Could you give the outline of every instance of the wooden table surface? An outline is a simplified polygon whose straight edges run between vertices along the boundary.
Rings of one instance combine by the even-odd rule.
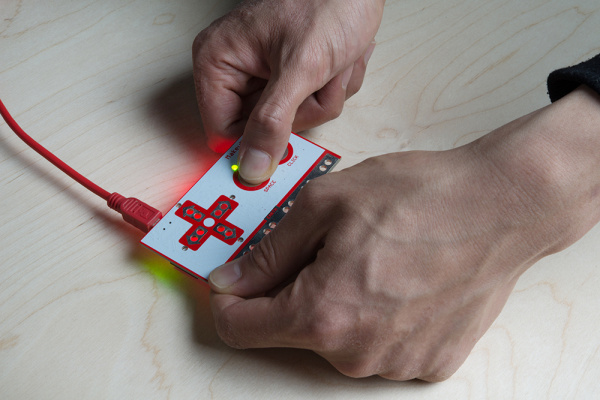
[[[168,263],[139,245],[141,234],[126,225],[101,200],[77,185],[23,144],[4,123],[0,123],[0,399],[226,399],[600,399],[600,229],[599,225],[572,247],[537,264],[522,277],[499,318],[479,342],[461,369],[448,381],[437,384],[391,382],[375,377],[357,380],[344,377],[312,352],[281,349],[238,351],[223,345],[215,332],[209,307],[207,287],[174,270]],[[136,196],[166,212],[218,157],[206,148],[195,100],[191,68],[191,44],[196,34],[237,2],[228,0],[47,0],[1,0],[0,5],[0,96],[25,130],[81,172],[110,191]],[[440,150],[462,145],[515,118],[548,104],[545,80],[551,70],[581,61],[600,52],[600,3],[596,0],[389,0],[362,91],[348,102],[340,118],[306,134],[310,139],[343,155],[340,169],[381,153],[415,149]]]

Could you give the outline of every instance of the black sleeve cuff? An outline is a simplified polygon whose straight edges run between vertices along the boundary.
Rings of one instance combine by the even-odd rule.
[[[574,66],[557,70],[550,74],[547,81],[548,93],[552,102],[556,101],[568,94],[582,84],[587,86],[591,89],[600,94],[600,54],[591,59]]]

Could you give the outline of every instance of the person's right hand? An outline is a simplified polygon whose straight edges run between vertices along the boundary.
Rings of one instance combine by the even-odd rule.
[[[291,130],[300,131],[314,127],[335,118],[341,113],[345,100],[358,91],[362,84],[368,60],[374,48],[374,38],[381,20],[385,0],[261,0],[243,2],[239,7],[215,22],[197,36],[193,46],[194,73],[198,104],[209,144],[216,151],[223,152],[243,134],[240,152],[240,176],[251,184],[261,183],[272,175],[284,153]]]

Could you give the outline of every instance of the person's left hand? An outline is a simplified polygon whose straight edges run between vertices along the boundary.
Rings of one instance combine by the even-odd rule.
[[[313,180],[301,191],[289,213],[269,236],[265,237],[250,253],[213,271],[208,279],[213,290],[212,307],[219,336],[233,347],[294,347],[315,350],[343,373],[356,378],[377,374],[395,380],[419,379],[441,381],[455,372],[503,307],[520,274],[542,257],[568,246],[592,227],[600,217],[600,192],[597,188],[597,154],[590,150],[570,151],[572,143],[600,143],[594,124],[584,125],[593,111],[580,95],[574,102],[560,102],[518,120],[467,146],[444,152],[405,152],[372,158],[352,168]]]

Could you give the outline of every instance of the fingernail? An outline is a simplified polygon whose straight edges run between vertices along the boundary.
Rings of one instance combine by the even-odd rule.
[[[229,287],[236,283],[241,277],[241,270],[238,261],[234,261],[223,265],[217,268],[210,273],[209,278],[210,283],[215,287],[219,289],[224,289]]]
[[[259,183],[267,178],[267,174],[270,168],[272,159],[270,155],[265,152],[253,148],[249,148],[241,155],[239,173],[243,179],[251,183],[258,182]]]
[[[342,89],[347,89],[353,70],[353,66],[351,66],[344,71],[342,77]]]
[[[369,61],[373,53],[374,49],[376,45],[376,42],[372,41],[374,42],[371,42],[367,49],[365,53],[364,58],[365,65],[368,64]]]

